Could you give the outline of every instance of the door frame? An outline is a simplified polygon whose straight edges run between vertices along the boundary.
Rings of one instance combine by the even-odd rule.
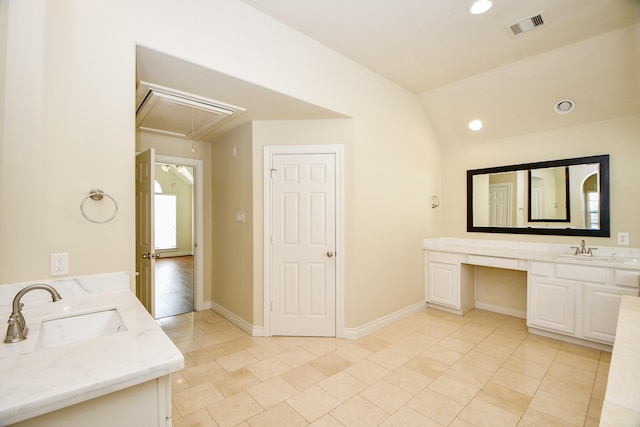
[[[271,280],[272,254],[271,235],[272,213],[271,199],[272,201],[271,171],[272,159],[274,155],[288,155],[329,154],[335,155],[336,185],[336,244],[335,252],[336,268],[335,278],[336,294],[335,308],[336,318],[336,338],[344,338],[345,334],[344,327],[344,268],[345,262],[344,239],[344,147],[340,145],[275,145],[263,147],[263,192],[264,196],[263,205],[263,236],[264,274],[263,278],[264,320],[264,336],[271,336],[271,305],[272,285]]]
[[[203,220],[203,181],[203,160],[156,154],[155,159],[156,163],[178,164],[193,167],[194,173],[193,195],[194,199],[193,219],[194,235],[194,265],[193,269],[194,279],[194,310],[199,311],[204,310],[204,297],[203,293],[204,273],[203,251],[204,243]]]

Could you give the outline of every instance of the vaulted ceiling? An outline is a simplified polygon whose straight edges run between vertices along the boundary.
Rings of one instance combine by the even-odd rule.
[[[299,0],[241,0],[246,4],[355,61],[419,96],[426,114],[441,142],[451,144],[489,140],[640,113],[640,0],[493,0],[493,8],[481,15],[471,15],[468,10],[473,0],[453,1],[431,0],[305,0],[302,5]],[[261,108],[272,116],[308,117],[317,114],[322,118],[340,116],[313,106],[272,94],[283,111],[278,115],[279,108]],[[158,61],[172,61],[149,52],[139,55],[139,71],[151,80]],[[543,24],[515,36],[510,27],[521,20],[526,28],[529,17],[540,15]],[[560,115],[554,112],[553,106],[562,99],[573,99],[577,108],[570,114]],[[225,97],[224,101],[247,107],[238,98],[261,88],[251,88]],[[471,119],[482,119],[485,128],[478,132],[471,132],[466,125]],[[244,118],[231,121],[238,123],[261,115],[243,113]],[[172,79],[167,77],[163,82],[150,81],[172,87]],[[173,67],[185,67],[173,61]],[[254,99],[269,100],[265,95]],[[201,81],[216,81],[208,78]]]

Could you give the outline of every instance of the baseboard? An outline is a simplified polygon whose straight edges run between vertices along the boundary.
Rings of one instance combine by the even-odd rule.
[[[562,341],[580,345],[608,352],[612,352],[613,346],[606,344],[583,339],[562,334],[555,333],[550,331],[547,331],[533,327],[528,327],[529,333],[551,338]]]
[[[343,334],[341,338],[352,339],[357,339],[367,335],[406,317],[425,309],[426,307],[426,302],[422,301],[418,303],[395,312],[375,320],[357,328],[344,328]]]
[[[192,252],[186,251],[182,251],[162,250],[157,250],[159,251],[155,252],[160,254],[160,258],[168,258],[186,256],[192,256],[193,254]]]
[[[492,304],[484,303],[480,301],[475,301],[475,308],[493,312],[519,318],[526,319],[526,311],[523,311],[511,308],[493,305]]]
[[[250,324],[243,319],[239,317],[225,308],[211,301],[208,301],[203,305],[208,306],[212,310],[223,317],[230,322],[251,336],[264,336],[264,326],[254,326]]]

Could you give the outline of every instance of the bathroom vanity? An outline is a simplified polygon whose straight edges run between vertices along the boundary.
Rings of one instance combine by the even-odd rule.
[[[640,249],[598,248],[597,256],[575,255],[575,250],[567,245],[471,239],[452,239],[442,238],[423,240],[425,267],[425,296],[428,306],[461,314],[477,307],[526,318],[530,332],[602,349],[610,350],[615,338],[620,302],[623,295],[638,296],[640,288]],[[478,269],[484,267],[509,271],[520,271],[526,286],[525,311],[497,305],[478,304],[476,297]]]
[[[170,374],[183,368],[184,362],[183,356],[130,290],[129,273],[113,273],[41,282],[53,286],[63,298],[53,303],[48,292],[32,291],[24,295],[22,312],[29,330],[26,339],[20,342],[0,344],[0,425],[35,426],[104,426],[125,425],[148,426],[171,426],[171,389]],[[31,283],[0,286],[0,317],[6,320],[11,313],[12,301],[16,293]],[[108,313],[108,325],[98,323],[96,313]]]

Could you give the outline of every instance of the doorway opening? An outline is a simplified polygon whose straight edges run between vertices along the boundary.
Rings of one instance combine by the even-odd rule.
[[[161,318],[194,311],[194,237],[194,178],[193,167],[180,164],[155,162],[154,228],[154,252],[160,256],[155,260],[154,277],[155,318]]]

